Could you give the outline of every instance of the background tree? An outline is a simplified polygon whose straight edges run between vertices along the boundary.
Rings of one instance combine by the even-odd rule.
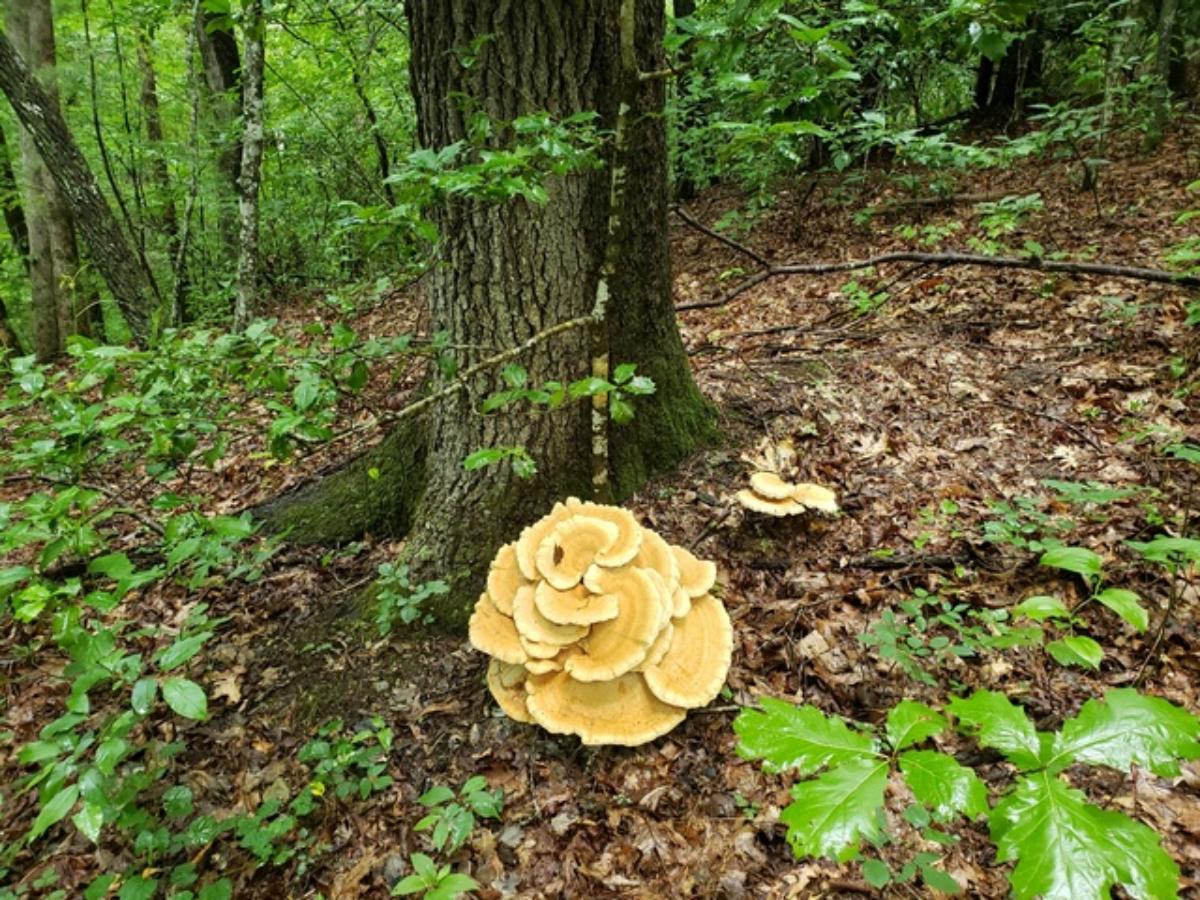
[[[257,292],[260,266],[259,251],[259,198],[264,139],[263,80],[265,57],[265,28],[262,0],[248,0],[244,5],[242,18],[245,53],[245,63],[242,71],[243,105],[242,159],[239,168],[239,209],[240,231],[236,296],[233,321],[235,331],[244,328],[252,311],[257,309]]]

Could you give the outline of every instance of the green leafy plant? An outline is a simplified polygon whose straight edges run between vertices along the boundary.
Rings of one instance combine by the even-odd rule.
[[[427,625],[431,618],[421,610],[423,603],[432,596],[443,595],[450,591],[448,586],[443,580],[430,580],[414,585],[411,580],[408,565],[400,563],[386,563],[379,565],[376,583],[377,601],[375,620],[380,636],[389,634],[397,622],[407,625],[417,622]]]
[[[1179,761],[1200,758],[1200,720],[1181,708],[1130,689],[1117,689],[1087,703],[1055,733],[1038,732],[1023,710],[1003,694],[983,690],[951,701],[946,710],[959,731],[1000,754],[1012,768],[1012,780],[992,806],[987,788],[976,772],[941,750],[915,748],[946,732],[951,722],[946,715],[915,701],[903,700],[888,713],[883,729],[850,725],[811,706],[797,706],[763,697],[760,710],[744,709],[733,723],[742,757],[762,760],[768,772],[796,771],[802,779],[792,789],[793,802],[780,815],[796,857],[825,857],[841,862],[862,858],[863,844],[882,841],[885,789],[896,771],[934,823],[986,817],[999,861],[1017,863],[1008,876],[1015,897],[1051,900],[1104,900],[1117,883],[1139,899],[1176,897],[1180,872],[1152,829],[1124,815],[1089,804],[1085,795],[1067,782],[1062,773],[1072,765],[1103,766],[1125,774],[1133,764],[1164,777],[1179,774]],[[882,881],[881,860],[870,865],[875,882]],[[928,859],[921,874],[929,886],[948,889],[931,882]]]
[[[392,747],[393,732],[380,717],[373,717],[363,727],[349,733],[341,720],[334,720],[321,727],[316,738],[303,746],[298,755],[299,761],[312,765],[312,779],[307,793],[313,797],[321,797],[330,787],[338,799],[345,800],[355,795],[363,800],[391,785],[394,780],[386,774],[388,755]],[[309,810],[304,803],[292,807],[298,814],[306,814]]]

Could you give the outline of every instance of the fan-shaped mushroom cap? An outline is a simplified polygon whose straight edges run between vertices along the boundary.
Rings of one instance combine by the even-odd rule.
[[[691,598],[686,590],[682,586],[677,587],[673,595],[673,606],[671,614],[672,618],[680,618],[687,615],[691,607]]]
[[[686,714],[686,710],[663,703],[650,693],[642,677],[634,672],[609,681],[590,683],[579,682],[565,673],[528,679],[527,707],[534,719],[544,728],[553,733],[578,735],[585,745],[609,744],[635,746],[648,742],[668,732],[682,721]]]
[[[795,487],[792,483],[786,481],[774,472],[761,471],[753,474],[750,480],[752,490],[762,497],[775,500],[783,500],[791,498]]]
[[[531,675],[542,675],[553,672],[562,670],[565,660],[573,652],[568,649],[562,651],[553,658],[545,659],[539,659],[531,658],[525,663],[525,667]]]
[[[573,643],[583,637],[588,631],[587,626],[572,624],[558,624],[548,619],[539,612],[535,604],[535,588],[527,583],[519,588],[513,600],[513,618],[518,633],[529,640],[543,644],[563,646]]]
[[[541,580],[535,588],[534,601],[538,612],[549,621],[562,625],[579,625],[584,626],[615,618],[619,610],[617,598],[612,595],[592,593],[583,585],[578,585],[567,591],[559,591],[547,582]]]
[[[633,515],[624,508],[580,501],[575,498],[569,498],[565,504],[574,514],[601,519],[617,526],[619,533],[618,540],[608,549],[596,555],[595,562],[600,565],[608,567],[617,567],[629,564],[639,552],[643,539],[643,530]]]
[[[518,722],[533,723],[535,719],[529,714],[526,704],[526,694],[524,683],[527,673],[523,666],[504,663],[497,659],[491,659],[487,671],[487,684],[490,692],[506,715]]]
[[[709,594],[694,600],[689,614],[683,619],[674,621],[674,634],[669,648],[658,665],[646,667],[643,672],[648,688],[659,699],[674,706],[689,708],[704,706],[717,696],[727,676],[732,654],[732,627],[728,615],[720,601]]]
[[[517,563],[516,546],[515,542],[502,546],[490,566],[487,581],[487,590],[493,602],[502,614],[511,616],[513,612],[513,598],[519,588],[527,582],[521,573]]]
[[[662,602],[655,584],[645,571],[634,567],[619,569],[601,569],[593,567],[604,573],[601,583],[605,592],[618,597],[619,612],[616,618],[595,624],[577,646],[578,651],[565,661],[564,670],[577,680],[585,682],[612,680],[630,671],[644,660],[648,650],[660,631]]]
[[[736,498],[741,505],[750,510],[768,515],[778,517],[794,515],[804,512],[805,507],[793,499],[779,500],[772,500],[761,497],[749,489],[742,489],[736,494]]]
[[[653,569],[660,574],[671,588],[679,582],[679,574],[677,562],[669,544],[655,532],[645,529],[641,548],[632,565],[645,568]]]
[[[518,631],[518,639],[521,647],[527,656],[532,659],[550,659],[556,657],[563,649],[561,645],[544,643],[530,639]]]
[[[645,660],[637,667],[635,671],[642,671],[651,666],[655,666],[659,664],[669,649],[673,638],[674,630],[674,625],[670,621],[659,633],[655,641],[648,650]]]
[[[803,483],[795,486],[793,494],[793,499],[807,508],[815,509],[821,512],[832,514],[838,511],[838,506],[835,493],[830,489],[820,485],[809,483]]]
[[[536,554],[543,540],[562,522],[573,514],[564,503],[556,503],[551,512],[523,530],[516,543],[516,551],[518,566],[523,577],[529,581],[537,581],[540,577],[536,564]]]
[[[687,593],[689,597],[699,597],[709,592],[715,584],[717,571],[715,562],[698,560],[688,549],[672,544],[671,549],[676,561],[679,572],[679,582],[681,586]]]
[[[578,584],[586,571],[596,560],[598,554],[603,553],[615,545],[620,533],[616,525],[601,519],[578,515],[570,518],[557,525],[551,534],[544,538],[537,551],[535,559],[537,570],[546,581],[558,590],[566,591]]]
[[[653,582],[659,607],[659,619],[658,630],[660,631],[668,625],[674,612],[675,602],[675,592],[679,589],[669,586],[661,574],[652,569],[641,569]]]
[[[486,592],[481,595],[469,622],[469,641],[475,648],[506,663],[513,664],[523,664],[529,655],[524,649],[512,618],[503,615]]]

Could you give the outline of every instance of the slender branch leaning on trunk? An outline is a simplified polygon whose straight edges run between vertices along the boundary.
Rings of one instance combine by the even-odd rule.
[[[676,312],[724,306],[749,289],[772,277],[806,274],[827,274],[858,270],[895,262],[906,262],[944,267],[962,265],[1104,276],[1137,280],[1183,287],[1200,287],[1200,276],[1149,268],[1100,263],[995,256],[965,253],[935,253],[900,251],[886,253],[864,259],[841,262],[777,263],[740,243],[705,226],[677,205],[673,210],[688,225],[750,258],[764,267],[720,297],[676,306]]]

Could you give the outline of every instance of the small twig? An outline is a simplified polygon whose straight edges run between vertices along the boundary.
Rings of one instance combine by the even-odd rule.
[[[676,205],[671,208],[684,222],[704,234],[749,257],[768,269],[774,268],[775,263],[748,247],[704,225],[694,218],[682,206]]]

